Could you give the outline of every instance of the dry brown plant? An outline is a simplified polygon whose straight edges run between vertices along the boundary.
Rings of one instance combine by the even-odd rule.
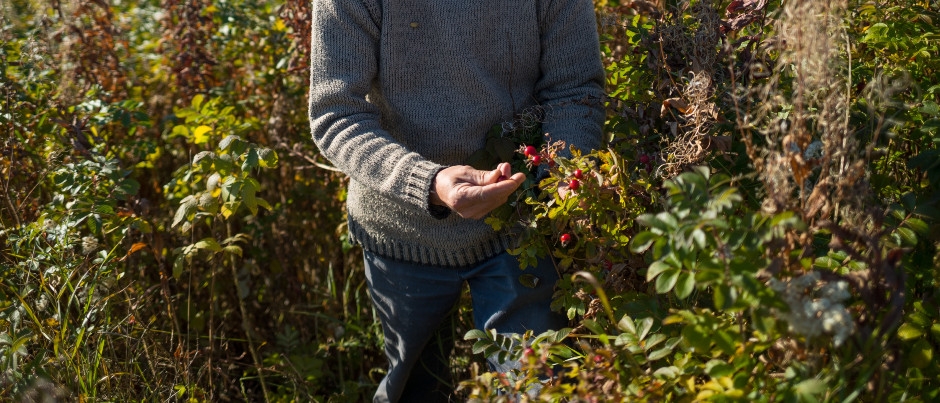
[[[672,79],[661,81],[661,88],[656,89],[669,96],[663,101],[661,115],[667,122],[669,136],[665,137],[661,150],[661,158],[664,162],[658,173],[665,178],[675,176],[689,166],[702,163],[714,146],[711,131],[719,117],[719,110],[715,102],[719,68],[718,63],[721,38],[721,18],[711,1],[705,0],[691,5],[690,9],[694,22],[690,24],[679,19],[658,25],[652,37],[657,38],[657,43],[652,45],[652,56],[648,60],[651,71],[664,71],[673,76],[680,76],[682,82],[678,83]]]

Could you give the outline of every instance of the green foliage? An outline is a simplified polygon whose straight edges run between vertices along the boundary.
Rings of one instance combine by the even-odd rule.
[[[937,306],[940,269],[940,69],[937,1],[767,2],[596,2],[607,80],[606,145],[598,150],[573,150],[542,135],[538,107],[496,125],[468,164],[487,169],[504,160],[529,176],[514,198],[485,221],[515,235],[520,282],[532,283],[524,268],[550,257],[562,275],[552,306],[569,317],[571,328],[539,334],[505,335],[472,328],[466,307],[454,318],[459,340],[452,367],[462,383],[457,397],[481,401],[933,401],[940,398],[940,317]],[[12,1],[0,6],[0,322],[0,400],[136,401],[151,398],[194,401],[367,401],[384,373],[381,328],[372,312],[359,253],[344,240],[344,177],[325,165],[310,141],[306,110],[310,3],[297,1],[151,2],[131,0],[113,4]],[[479,366],[485,356],[515,365],[508,373],[490,373]],[[521,152],[526,145],[537,146],[540,164]],[[803,6],[827,9],[795,18]]]

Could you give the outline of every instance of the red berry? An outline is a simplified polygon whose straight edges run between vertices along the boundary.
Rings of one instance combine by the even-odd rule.
[[[529,145],[525,147],[524,152],[524,156],[529,157],[537,154],[537,151],[535,147],[531,145]]]
[[[601,363],[604,359],[604,357],[602,355],[598,354],[596,355],[594,355],[593,360],[595,363]]]
[[[578,190],[580,186],[580,182],[577,178],[573,179],[569,182],[569,189],[573,190]]]
[[[650,162],[650,158],[649,156],[644,154],[639,157],[639,162],[643,164],[647,164]]]
[[[562,246],[566,246],[570,243],[571,239],[571,235],[567,233],[563,234],[559,237]]]
[[[578,179],[582,179],[583,175],[583,173],[581,169],[576,169],[574,172],[574,177]]]
[[[524,356],[527,357],[534,355],[534,351],[531,347],[524,349]]]
[[[538,155],[533,155],[532,158],[532,163],[537,166],[541,164],[541,157]]]

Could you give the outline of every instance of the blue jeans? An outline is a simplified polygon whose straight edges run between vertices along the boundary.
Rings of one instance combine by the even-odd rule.
[[[500,333],[522,333],[529,329],[537,333],[563,327],[566,323],[565,316],[551,311],[550,304],[558,274],[552,262],[546,258],[537,266],[521,271],[516,257],[503,253],[474,266],[462,268],[447,268],[402,262],[364,252],[365,272],[373,303],[381,321],[385,338],[385,351],[390,363],[389,372],[380,384],[374,398],[374,402],[429,402],[448,401],[453,393],[449,356],[453,345],[453,333],[447,326],[459,300],[464,282],[470,287],[475,328],[480,329],[496,329]],[[523,274],[530,274],[539,279],[536,286],[531,288],[523,285],[518,279]]]

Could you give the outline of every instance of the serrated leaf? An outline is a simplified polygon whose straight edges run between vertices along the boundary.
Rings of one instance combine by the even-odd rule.
[[[211,174],[207,179],[207,185],[206,187],[209,192],[211,192],[215,191],[218,187],[219,183],[221,179],[221,177],[218,172]]]
[[[237,142],[241,142],[243,140],[237,135],[229,135],[220,141],[219,145],[219,149],[223,150],[227,149]]]
[[[475,354],[479,354],[483,353],[486,349],[488,347],[492,345],[489,340],[483,339],[481,339],[474,343],[472,347],[472,352]]]
[[[483,339],[489,338],[486,332],[482,330],[478,329],[472,329],[467,332],[466,332],[464,336],[464,340]]]
[[[256,195],[256,190],[249,186],[242,186],[241,200],[244,204],[249,210],[252,215],[256,215],[258,211],[258,205]]]
[[[180,223],[186,219],[195,209],[197,201],[191,194],[181,201],[180,205],[174,217],[171,227],[176,227]]]

